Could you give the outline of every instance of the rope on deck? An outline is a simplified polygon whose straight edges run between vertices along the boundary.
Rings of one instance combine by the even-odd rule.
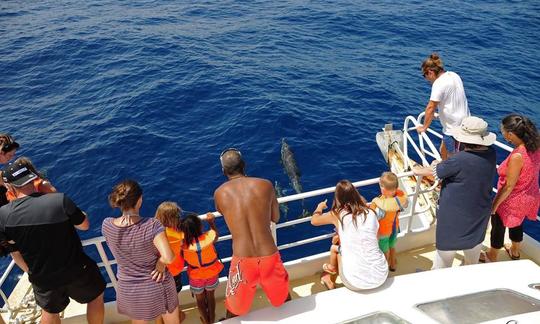
[[[9,313],[9,317],[8,324],[19,324],[34,323],[38,323],[41,316],[41,308],[37,304],[32,290],[30,290],[23,298],[17,306],[11,307],[8,308]]]

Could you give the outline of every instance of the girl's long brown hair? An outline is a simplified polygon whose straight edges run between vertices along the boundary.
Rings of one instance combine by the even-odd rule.
[[[359,215],[363,216],[362,222],[364,222],[369,208],[365,200],[356,189],[349,180],[341,180],[336,184],[335,194],[331,211],[333,215],[337,217],[343,228],[343,224],[339,216],[342,211],[346,211],[346,212],[351,214],[353,218],[353,223],[356,228],[357,224],[357,218]]]

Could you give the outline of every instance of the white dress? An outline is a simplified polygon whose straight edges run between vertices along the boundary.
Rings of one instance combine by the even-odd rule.
[[[377,234],[379,226],[375,213],[369,208],[364,222],[362,215],[357,216],[357,222],[356,226],[354,225],[352,215],[343,211],[340,217],[342,221],[338,226],[338,232],[340,237],[341,251],[340,249],[341,259],[340,275],[346,287],[353,290],[372,289],[377,287],[384,283],[388,275],[388,265],[385,256],[379,248]]]

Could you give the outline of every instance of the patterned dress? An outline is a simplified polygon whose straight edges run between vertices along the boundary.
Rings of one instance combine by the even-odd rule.
[[[520,153],[523,159],[523,165],[518,180],[509,196],[498,206],[497,213],[501,219],[505,227],[512,228],[521,225],[525,217],[532,221],[536,220],[540,204],[539,180],[540,162],[540,148],[533,152],[528,152],[524,146],[517,146],[501,164],[498,169],[499,178],[497,187],[499,191],[506,182],[507,168],[509,159],[513,154]]]
[[[173,312],[179,303],[174,281],[172,275],[166,270],[165,279],[159,283],[152,280],[151,273],[154,269],[159,256],[159,252],[153,243],[154,238],[165,229],[160,222],[153,218],[142,218],[138,223],[125,227],[120,227],[112,223],[114,218],[106,218],[103,222],[102,231],[108,245],[118,263],[117,278],[118,276],[117,304],[118,312],[128,316],[132,319],[152,321],[161,314]]]

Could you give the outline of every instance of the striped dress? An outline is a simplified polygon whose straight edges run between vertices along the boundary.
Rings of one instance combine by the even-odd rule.
[[[115,218],[106,218],[102,225],[102,232],[110,249],[117,261],[118,265],[117,278],[118,276],[117,304],[118,312],[128,316],[132,319],[152,321],[161,314],[172,312],[179,304],[173,276],[166,270],[164,281],[158,283],[152,280],[151,274],[159,257],[159,253],[152,240],[165,229],[160,222],[153,218],[142,218],[138,223],[125,227],[120,227],[112,223]]]

